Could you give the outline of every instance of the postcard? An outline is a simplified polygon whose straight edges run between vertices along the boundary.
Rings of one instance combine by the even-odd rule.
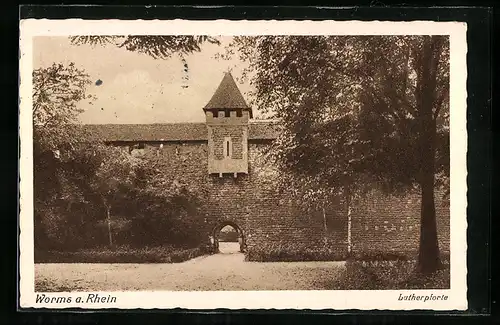
[[[461,22],[407,21],[243,21],[27,19],[20,23],[20,284],[20,308],[266,309],[357,310],[467,310],[466,175],[467,134],[466,129],[466,24]]]

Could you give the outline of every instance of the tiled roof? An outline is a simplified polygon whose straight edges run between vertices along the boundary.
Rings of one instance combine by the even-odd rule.
[[[220,84],[216,90],[214,94],[208,103],[204,108],[205,110],[220,109],[250,109],[250,108],[245,101],[232,76],[230,73],[225,73],[225,74]]]
[[[280,131],[280,124],[274,121],[260,121],[256,123],[250,122],[248,127],[249,129],[248,136],[250,140],[257,140],[276,139]]]
[[[87,132],[89,140],[100,141],[98,140],[107,141],[206,141],[208,134],[206,123],[172,123],[170,124],[87,124],[81,125],[82,129]],[[275,122],[260,122],[256,123],[249,123],[249,140],[258,140],[275,139],[277,136],[279,125]]]
[[[205,124],[201,123],[173,123],[171,124],[90,124],[82,125],[83,129],[87,132],[90,139],[108,141],[157,141],[162,140],[175,141],[206,140],[207,136],[207,128]]]

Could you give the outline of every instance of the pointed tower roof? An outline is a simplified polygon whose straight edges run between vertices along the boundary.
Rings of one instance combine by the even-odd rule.
[[[230,72],[226,72],[220,84],[211,99],[208,103],[204,108],[205,111],[208,111],[216,109],[218,110],[231,109],[236,109],[251,110],[245,101],[239,89]]]

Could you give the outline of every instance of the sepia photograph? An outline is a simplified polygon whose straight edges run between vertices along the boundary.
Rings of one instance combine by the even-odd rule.
[[[30,212],[21,206],[21,217],[31,224],[24,232],[30,245],[31,281],[34,303],[70,303],[72,298],[53,294],[82,292],[83,304],[117,303],[116,292],[294,292],[354,292],[397,291],[391,303],[423,300],[447,302],[451,287],[452,252],[465,258],[466,251],[452,251],[450,228],[465,240],[465,228],[453,227],[452,219],[465,223],[465,210],[456,209],[458,216],[451,218],[450,172],[454,161],[450,158],[452,101],[450,96],[451,54],[450,33],[422,34],[355,33],[351,34],[217,34],[200,30],[200,34],[154,33],[35,35],[30,39],[30,101],[21,108],[28,117],[32,180]],[[465,285],[466,270],[455,269],[461,285]],[[456,183],[465,182],[465,169]]]

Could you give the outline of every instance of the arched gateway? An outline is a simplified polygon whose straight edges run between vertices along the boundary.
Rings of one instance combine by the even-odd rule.
[[[219,253],[219,240],[221,231],[224,227],[229,226],[230,226],[236,230],[238,234],[238,241],[240,249],[240,252],[244,252],[246,248],[245,237],[244,232],[241,227],[238,226],[235,222],[229,221],[224,221],[217,224],[217,225],[213,230],[211,235],[211,239],[212,249],[214,253]]]

